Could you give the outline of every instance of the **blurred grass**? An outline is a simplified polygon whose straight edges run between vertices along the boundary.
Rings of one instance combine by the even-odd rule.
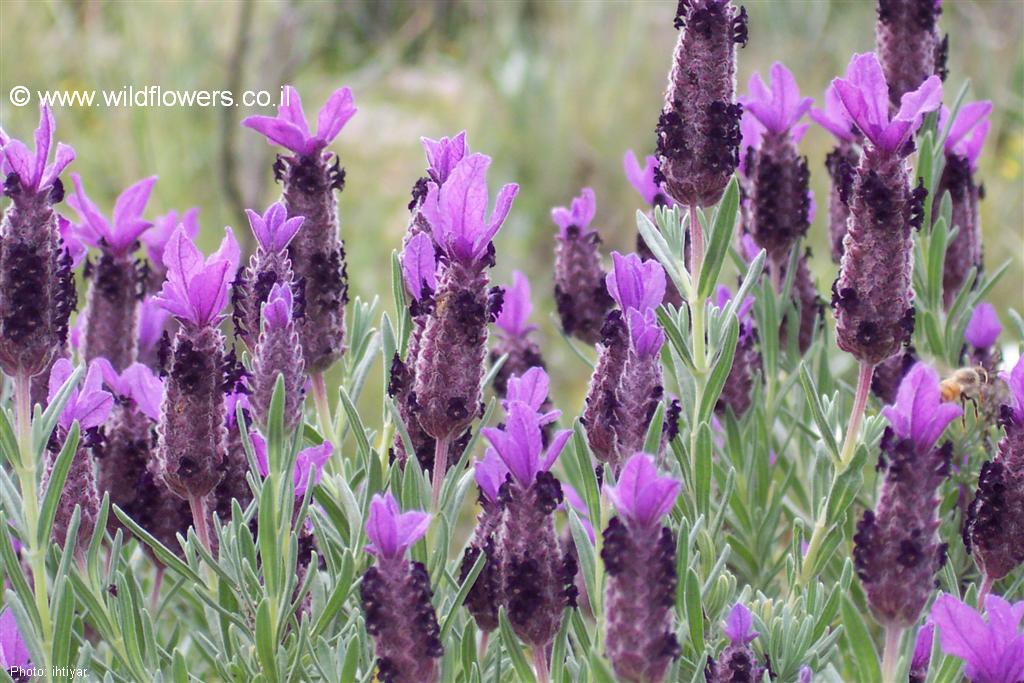
[[[0,0],[0,122],[11,134],[28,138],[37,117],[35,105],[15,109],[6,98],[14,84],[38,89],[113,89],[158,85],[165,89],[228,89],[236,80],[242,89],[276,91],[284,81],[296,84],[311,115],[336,86],[350,85],[360,111],[334,145],[348,171],[348,184],[340,199],[341,220],[349,251],[352,294],[389,302],[389,256],[405,229],[409,191],[425,164],[418,140],[468,130],[472,148],[494,156],[490,185],[518,181],[522,189],[499,240],[495,281],[506,282],[513,267],[530,274],[545,351],[569,406],[576,405],[590,373],[563,344],[549,318],[553,227],[547,215],[551,206],[567,203],[583,184],[593,186],[598,196],[598,225],[609,249],[633,249],[638,197],[624,179],[620,162],[625,149],[649,152],[675,37],[672,21],[676,2],[258,2],[31,2]],[[227,188],[236,186],[242,205],[262,208],[279,196],[269,168],[275,151],[254,133],[236,125],[249,111],[238,108],[65,108],[56,112],[59,137],[79,151],[74,165],[97,204],[108,210],[120,188],[151,172],[161,176],[151,203],[152,214],[199,205],[205,248],[212,248],[227,223],[241,236],[249,231]],[[996,110],[980,173],[989,194],[983,204],[983,229],[989,268],[1009,257],[1016,263],[992,297],[998,307],[1020,306],[1024,295],[1024,54],[1024,4],[1018,0],[948,1],[941,22],[951,41],[949,92],[955,93],[966,78],[972,79],[971,99],[992,98]],[[755,0],[748,5],[751,42],[740,54],[739,90],[743,92],[750,74],[780,59],[794,71],[805,93],[819,98],[830,79],[843,71],[851,53],[873,48],[874,3],[866,0]],[[825,235],[827,179],[822,162],[832,143],[826,133],[814,127],[803,143],[820,209],[809,238],[820,290],[826,293],[835,274]],[[227,131],[237,170],[226,176],[221,151]],[[238,49],[241,25],[248,40]]]

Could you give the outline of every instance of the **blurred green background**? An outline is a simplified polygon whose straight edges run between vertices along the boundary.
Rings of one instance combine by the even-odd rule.
[[[493,155],[492,194],[502,182],[517,181],[522,188],[497,244],[499,258],[493,279],[503,284],[514,267],[531,275],[543,348],[571,411],[590,371],[569,352],[551,321],[552,206],[567,203],[584,184],[594,187],[598,198],[598,226],[609,249],[632,250],[639,197],[623,177],[621,159],[626,148],[649,153],[675,38],[675,2],[188,2],[28,2],[0,0],[0,122],[9,133],[27,139],[37,120],[36,104],[16,109],[7,99],[10,88],[99,90],[158,85],[166,89],[264,90],[276,93],[283,82],[296,85],[311,116],[335,87],[350,85],[360,110],[333,146],[348,171],[348,183],[339,201],[353,294],[389,303],[389,257],[405,230],[410,187],[426,166],[418,139],[468,130],[472,149]],[[149,215],[200,205],[204,248],[212,248],[227,223],[248,237],[242,207],[263,208],[278,196],[270,168],[275,150],[237,122],[254,111],[238,108],[68,107],[57,110],[58,136],[79,151],[72,168],[82,174],[91,197],[106,211],[122,187],[152,172],[159,176]],[[1024,2],[1018,0],[947,1],[940,25],[951,34],[949,97],[969,78],[972,98],[994,100],[993,126],[980,166],[988,197],[983,203],[983,230],[989,266],[1011,257],[1015,264],[992,296],[1001,310],[1024,301],[1024,54]],[[743,92],[750,74],[782,59],[795,73],[804,93],[819,98],[830,79],[843,71],[851,53],[873,49],[874,2],[867,0],[756,0],[745,2],[750,15],[750,44],[740,52],[738,87]],[[820,291],[827,292],[835,273],[825,238],[827,179],[823,164],[832,139],[814,127],[801,145],[809,159],[819,211],[809,237]]]

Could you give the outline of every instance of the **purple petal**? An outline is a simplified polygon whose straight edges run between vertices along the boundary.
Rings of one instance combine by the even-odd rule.
[[[723,630],[726,635],[734,645],[746,645],[760,634],[753,630],[753,621],[752,616],[748,609],[742,603],[737,603],[730,611],[723,626]]]
[[[541,471],[549,471],[563,451],[568,440],[572,434],[572,430],[567,429],[560,430],[553,436],[546,452],[540,466]]]
[[[852,142],[855,138],[853,131],[853,122],[849,116],[834,85],[830,85],[825,92],[825,109],[811,109],[810,114],[811,119],[831,133],[841,142]]]
[[[302,449],[296,457],[294,477],[295,487],[295,496],[300,497],[304,496],[309,485],[317,485],[322,477],[322,470],[332,454],[332,446],[330,442],[325,442],[321,445]]]
[[[918,630],[915,642],[915,647],[912,656],[911,669],[926,670],[929,665],[932,647],[934,631],[934,623],[928,622]]]
[[[1010,390],[1010,405],[1016,422],[1020,423],[1024,421],[1024,356],[1021,356],[1011,372],[1001,372],[999,377],[1007,383]]]
[[[35,185],[33,181],[34,171],[34,159],[32,154],[24,144],[19,140],[15,139],[11,139],[3,148],[5,159],[11,170],[17,174],[20,180],[28,187],[35,189]]]
[[[581,190],[581,194],[572,200],[570,208],[558,207],[551,210],[552,220],[559,226],[561,235],[565,237],[567,230],[571,227],[576,227],[581,232],[586,232],[596,212],[596,200],[592,188],[586,187]]]
[[[51,146],[53,142],[55,126],[52,110],[48,104],[41,104],[40,109],[40,120],[34,135],[35,141],[35,157],[31,180],[28,184],[37,190],[41,188],[41,182]]]
[[[672,509],[681,486],[680,482],[670,477],[660,477],[652,458],[646,454],[638,452],[631,457],[624,467],[614,488],[605,484],[605,492],[620,514],[631,524],[643,527],[648,527],[655,524]]]
[[[976,307],[965,330],[964,337],[967,342],[976,349],[986,349],[995,344],[1002,330],[999,319],[994,307],[986,301]]]
[[[68,402],[61,417],[62,424],[66,419],[68,426],[72,420],[78,420],[82,431],[96,427],[105,422],[113,406],[113,398],[110,393],[102,389],[103,378],[101,368],[93,362],[89,367],[84,384],[77,396]]]
[[[114,395],[120,398],[128,398],[130,390],[126,382],[123,381],[121,376],[106,358],[100,357],[93,360],[91,363],[99,368],[104,383],[112,391]]]
[[[748,154],[748,150],[752,148],[756,149],[760,148],[765,129],[763,125],[753,114],[744,109],[740,122],[741,139],[740,146],[740,162],[739,166],[741,173],[747,174],[746,163],[746,158]]]
[[[61,388],[73,374],[74,369],[71,361],[65,358],[60,358],[52,366],[48,381],[48,386],[47,403],[52,402]]]
[[[931,619],[939,630],[941,650],[946,653],[964,660],[968,665],[968,672],[972,667],[987,670],[995,664],[993,648],[988,626],[976,611],[948,594],[941,594],[934,604],[931,613]]]
[[[488,448],[483,459],[476,461],[474,468],[474,476],[480,490],[492,503],[497,501],[498,491],[500,487],[505,481],[509,471],[507,467],[493,448]]]
[[[510,211],[513,202],[519,191],[519,184],[511,183],[503,186],[498,195],[485,231],[475,241],[475,257],[478,258],[486,252],[488,245],[505,221]]]
[[[398,522],[398,533],[403,553],[406,548],[410,547],[426,534],[431,520],[431,515],[427,513],[419,511],[409,511],[400,516]]]
[[[549,377],[542,367],[534,367],[529,369],[520,376],[516,375],[509,379],[507,386],[506,399],[505,403],[509,404],[516,401],[525,403],[535,411],[539,410],[548,396],[549,390]]]
[[[75,190],[75,194],[68,197],[68,203],[79,215],[82,221],[88,225],[97,238],[105,238],[109,244],[113,239],[110,224],[84,192],[80,175],[72,172],[71,177]]]
[[[304,138],[309,138],[310,134],[300,95],[292,85],[285,86],[286,102],[278,106],[278,118],[295,126]]]
[[[318,113],[316,138],[325,146],[330,144],[337,136],[345,125],[357,112],[351,91],[348,87],[338,88],[333,92]]]
[[[297,154],[306,154],[306,136],[300,128],[293,124],[275,117],[263,116],[249,116],[242,121],[242,125],[258,132],[265,136],[270,143],[279,145]]]
[[[530,290],[529,283],[525,275],[519,271],[513,271],[513,283],[511,287],[506,287],[504,293],[503,306],[494,323],[512,337],[520,337],[531,329],[527,322],[532,311],[532,304],[530,300]]]
[[[436,276],[437,267],[434,244],[430,236],[423,231],[413,236],[406,245],[403,251],[401,262],[403,276],[407,289],[414,299],[418,301],[422,298],[424,284],[432,292],[437,288]]]
[[[75,150],[69,145],[62,143],[57,144],[54,162],[46,167],[42,175],[40,182],[40,188],[44,188],[52,186],[54,182],[71,162],[76,158]]]
[[[290,284],[286,281],[275,283],[262,307],[262,318],[267,329],[278,330],[285,328],[292,321],[293,298]]]
[[[367,535],[371,542],[367,550],[381,558],[395,558],[400,556],[425,533],[429,525],[430,515],[416,510],[401,514],[397,502],[391,493],[375,494],[371,502],[366,527]]]
[[[249,436],[253,449],[258,471],[261,476],[265,477],[269,476],[269,464],[267,446],[265,441],[259,433],[255,432],[250,432]]]
[[[653,205],[655,199],[661,192],[659,186],[654,182],[653,171],[657,166],[656,157],[648,156],[645,161],[645,167],[641,167],[633,150],[627,150],[623,158],[623,168],[627,179],[648,205]]]
[[[88,250],[86,244],[81,240],[77,230],[72,223],[62,216],[58,215],[58,230],[63,246],[65,252],[71,259],[71,265],[74,270],[83,260]]]
[[[155,422],[159,420],[164,386],[162,380],[149,368],[141,363],[134,363],[125,369],[121,376],[122,385],[126,388],[130,397],[135,403],[138,410]]]
[[[875,143],[884,149],[893,150],[899,149],[903,144],[920,126],[926,113],[936,110],[941,105],[942,93],[942,85],[940,77],[932,75],[918,89],[903,95],[899,110],[885,131],[883,144]]]
[[[193,313],[190,321],[197,325],[211,324],[227,303],[227,294],[231,279],[234,273],[228,261],[217,261],[212,264],[203,268],[200,272],[190,279],[187,285],[188,302]]]
[[[506,409],[507,415],[504,429],[488,428],[481,431],[490,442],[515,479],[525,488],[531,485],[540,467],[539,457],[542,449],[542,440],[538,416],[529,405],[518,401],[509,404]]]
[[[771,68],[771,91],[766,88],[759,74],[755,73],[751,78],[749,88],[751,94],[743,100],[744,105],[771,133],[780,134],[790,129],[810,108],[813,102],[813,98],[800,98],[797,84],[793,75],[781,62],[775,62]]]
[[[218,250],[211,255],[207,260],[207,264],[217,261],[226,261],[232,276],[237,269],[240,258],[240,247],[230,227],[225,227],[225,235],[220,244]]]
[[[0,658],[2,666],[6,669],[20,668],[25,669],[31,667],[29,652],[22,638],[13,612],[5,607],[0,613]]]
[[[945,142],[945,152],[950,153],[956,151],[959,145],[976,126],[987,120],[992,110],[993,106],[991,101],[978,101],[964,104],[960,109],[951,126]],[[940,118],[940,123],[944,125],[949,113],[943,106],[943,114]]]
[[[486,174],[491,162],[490,158],[481,154],[473,154],[460,161],[438,193],[437,207],[441,220],[445,225],[445,242],[435,235],[435,239],[452,255],[461,259],[468,260],[475,258],[478,239],[485,231],[484,218],[488,201]],[[428,201],[430,193],[428,188]]]
[[[606,277],[606,284],[609,292],[624,311],[631,308],[642,311],[659,306],[664,296],[666,283],[664,270],[654,259],[643,262],[636,253],[625,256],[617,252],[612,252],[613,269]]]
[[[445,137],[435,140],[424,137],[420,138],[425,150],[428,163],[428,173],[438,185],[444,185],[451,171],[469,152],[468,146],[466,142],[466,132],[463,131],[451,138]]]
[[[658,354],[665,340],[665,333],[657,322],[657,318],[653,309],[647,309],[643,314],[635,309],[629,309],[627,313],[627,320],[634,351],[642,358],[652,358]]]
[[[154,296],[149,296],[141,302],[139,317],[139,335],[138,342],[140,351],[148,351],[154,347],[162,335],[169,312],[160,305]]]
[[[130,186],[121,193],[116,201],[113,211],[113,221],[110,247],[116,252],[122,252],[130,247],[144,230],[153,224],[140,220],[144,211],[157,177],[152,176],[141,180]]]

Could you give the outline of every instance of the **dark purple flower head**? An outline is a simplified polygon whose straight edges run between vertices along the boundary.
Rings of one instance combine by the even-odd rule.
[[[495,322],[497,326],[510,336],[517,337],[524,335],[537,327],[528,323],[533,307],[530,298],[530,289],[529,282],[524,274],[519,271],[513,271],[513,285],[504,289],[503,306]]]
[[[81,222],[76,226],[81,239],[90,245],[104,249],[114,255],[121,255],[131,252],[140,236],[154,224],[141,218],[157,178],[153,176],[140,180],[123,191],[115,202],[111,221],[102,215],[96,206],[86,195],[79,175],[72,172],[71,177],[75,187],[75,194],[68,196],[68,203],[77,213]]]
[[[48,165],[49,153],[54,141],[55,123],[51,108],[48,104],[41,104],[40,109],[40,120],[34,135],[35,141],[35,150],[34,155],[21,140],[8,137],[0,128],[0,169],[5,177],[11,173],[17,174],[19,186],[32,194],[38,194],[49,189],[54,185],[62,171],[75,159],[75,152],[73,148],[63,143],[57,143],[54,161]]]
[[[466,132],[463,131],[451,138],[443,137],[437,140],[423,137],[421,141],[425,150],[429,166],[428,173],[431,179],[438,185],[443,185],[447,180],[451,172],[461,160],[469,154],[469,148],[466,139]]]
[[[939,630],[941,649],[947,654],[957,657],[965,662],[964,675],[975,683],[1017,683],[1024,678],[1024,630],[1021,623],[1024,618],[1024,601],[1011,604],[997,595],[989,594],[985,600],[986,621],[976,610],[950,595],[942,593],[933,605],[931,617]]]
[[[180,224],[183,228],[187,236],[193,240],[198,236],[200,229],[198,218],[199,211],[198,207],[193,207],[180,214],[173,210],[154,219],[152,227],[141,234],[139,238],[145,247],[151,263],[162,271],[164,267],[164,252],[168,242]]]
[[[366,533],[371,543],[365,549],[381,560],[392,560],[402,557],[407,549],[426,533],[432,516],[420,511],[401,512],[394,496],[389,492],[384,494],[375,494],[372,499],[366,524]]]
[[[236,271],[240,253],[239,246],[230,228],[225,228],[225,236],[217,252],[205,259],[181,226],[168,241],[165,254],[165,264],[168,270],[167,279],[157,299],[160,305],[182,321],[198,327],[216,324],[228,299],[228,289]]]
[[[429,295],[435,291],[437,286],[437,265],[433,240],[426,232],[419,232],[408,240],[402,252],[401,263],[404,281],[408,291],[416,301],[420,301],[425,293]]]
[[[658,161],[655,155],[646,155],[644,166],[641,167],[633,150],[628,150],[625,154],[623,160],[624,171],[627,178],[648,205],[653,206],[661,204],[670,207],[674,206],[675,202],[663,189],[656,179],[656,173],[658,169]]]
[[[329,442],[324,442],[320,445],[304,448],[297,454],[293,473],[295,497],[303,497],[309,485],[318,485],[322,476],[323,468],[330,458],[333,448]],[[251,432],[250,437],[260,475],[266,478],[269,474],[269,464],[267,446],[266,442],[258,432]]]
[[[916,89],[903,95],[899,110],[890,118],[888,88],[880,63],[874,53],[854,54],[849,64],[845,77],[834,79],[833,83],[848,114],[867,138],[879,149],[889,153],[896,153],[921,125],[925,114],[935,110],[942,104],[942,83],[938,76],[931,76]]]
[[[83,386],[72,391],[58,419],[58,423],[66,432],[74,421],[78,421],[82,431],[97,427],[105,422],[113,406],[113,396],[103,389],[103,377],[101,366],[95,363],[90,364]],[[68,359],[59,359],[53,366],[49,380],[48,401],[52,402],[59,390],[73,373],[73,366]]]
[[[579,196],[573,199],[569,208],[563,207],[556,207],[551,210],[552,221],[559,227],[559,234],[563,239],[567,238],[569,229],[574,227],[579,234],[584,234],[589,231],[589,227],[596,213],[596,201],[594,191],[588,187],[584,187]]]
[[[993,106],[991,101],[977,101],[962,105],[953,121],[944,144],[945,153],[967,158],[971,172],[977,171],[977,162],[990,127],[989,116],[992,110]],[[949,110],[943,106],[939,119],[938,126],[940,132],[944,129],[949,117]]]
[[[659,306],[663,300],[666,284],[664,269],[656,260],[642,262],[639,256],[635,254],[623,255],[618,252],[612,252],[613,269],[606,277],[606,285],[609,293],[624,311],[631,308],[642,312]]]
[[[748,608],[741,603],[736,603],[730,611],[723,625],[723,631],[730,640],[733,645],[747,645],[760,634],[753,630],[753,621],[752,616]]]
[[[123,401],[130,401],[133,407],[154,422],[158,420],[163,391],[163,381],[149,368],[141,363],[134,363],[119,374],[106,358],[98,358],[90,365],[99,367],[104,383],[114,395]]]
[[[485,428],[481,431],[491,444],[512,475],[523,488],[530,487],[539,472],[547,472],[560,454],[571,432],[567,430],[562,430],[556,434],[546,452],[542,453],[543,447],[541,430],[542,418],[532,406],[522,401],[515,401],[507,404],[505,426],[501,428]]]
[[[809,111],[813,102],[813,98],[801,98],[796,81],[792,73],[781,62],[775,62],[770,69],[771,88],[767,87],[759,73],[754,73],[749,81],[748,90],[749,94],[740,100],[744,106],[744,112],[749,111],[764,127],[769,133],[782,134],[792,129],[797,122]]]
[[[269,253],[282,252],[286,248],[305,220],[302,216],[287,218],[287,210],[283,203],[277,202],[268,207],[262,216],[254,211],[246,208],[246,213],[253,233],[262,249]]]
[[[28,649],[21,635],[13,611],[5,607],[0,613],[0,667],[9,672],[13,669],[25,669],[31,666]]]
[[[482,154],[472,154],[459,161],[442,187],[431,183],[421,210],[430,225],[434,239],[450,259],[466,262],[480,261],[485,255],[491,240],[500,228],[507,216],[518,190],[518,184],[505,184],[498,195],[494,209],[489,220],[485,220],[488,203],[487,172],[491,163],[490,157]]]
[[[928,621],[918,629],[915,641],[915,646],[912,655],[910,666],[911,670],[911,674],[918,674],[923,681],[926,676],[930,661],[934,631],[935,627],[934,623]]]
[[[924,362],[919,362],[909,371],[900,384],[895,404],[884,407],[882,413],[889,422],[894,433],[901,439],[911,439],[921,452],[930,451],[948,424],[962,414],[962,409],[954,403],[942,402],[938,373]]]
[[[318,113],[316,133],[311,135],[299,94],[290,84],[286,89],[286,104],[279,105],[277,117],[251,116],[244,119],[242,125],[257,131],[266,137],[271,144],[276,144],[286,148],[300,156],[313,157],[317,155],[334,140],[344,126],[357,112],[350,89],[346,87],[335,90]]]
[[[499,489],[506,479],[509,469],[494,448],[487,448],[484,458],[476,461],[474,468],[474,478],[481,492],[491,504],[497,502]]]
[[[291,286],[287,283],[278,282],[274,284],[262,308],[262,319],[266,330],[282,330],[292,322],[293,298]]]
[[[981,302],[975,309],[964,332],[964,340],[976,349],[986,349],[994,345],[1002,331],[1002,326],[994,307],[986,302]]]
[[[845,107],[834,83],[827,87],[824,97],[824,109],[812,108],[809,112],[810,118],[830,133],[841,143],[852,143],[858,138],[859,132],[854,121],[850,116]]]
[[[682,484],[674,478],[660,476],[651,456],[638,452],[626,462],[615,486],[605,486],[604,490],[609,499],[630,527],[647,528],[658,524],[663,516],[672,510]]]

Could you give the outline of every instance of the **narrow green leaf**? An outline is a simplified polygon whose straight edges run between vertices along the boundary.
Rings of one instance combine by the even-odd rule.
[[[849,644],[853,654],[852,659],[856,664],[860,672],[858,680],[871,681],[881,681],[881,676],[877,652],[865,622],[859,610],[849,597],[845,597],[842,602],[841,612],[845,638]]]
[[[701,399],[700,416],[701,421],[709,420],[726,381],[731,371],[736,348],[738,342],[739,326],[737,318],[732,317],[729,321],[723,345],[720,351],[710,374]]]
[[[839,448],[832,430],[825,415],[820,395],[814,380],[805,363],[801,363],[799,370],[800,381],[814,420],[818,428],[818,432],[825,443],[834,461],[839,461]]]
[[[684,599],[686,607],[686,619],[689,630],[689,643],[694,650],[699,650],[704,644],[704,632],[702,598],[700,583],[696,573],[691,567],[687,572],[685,583],[685,594]]]
[[[736,216],[739,204],[739,193],[737,177],[733,175],[717,208],[708,240],[704,259],[699,278],[698,296],[703,299],[711,296],[717,282],[731,242],[735,233]]]
[[[477,558],[455,596],[452,602],[448,613],[445,617],[440,632],[440,638],[443,643],[454,624],[456,618],[469,592],[472,588],[483,569],[487,561],[487,557],[486,553],[480,552]]]
[[[256,612],[256,618],[255,641],[257,656],[263,668],[268,676],[269,680],[277,680],[277,674],[278,668],[275,653],[277,649],[276,639],[273,632],[274,625],[271,616],[269,599],[265,598],[260,602]]]
[[[666,272],[680,292],[688,292],[692,290],[692,281],[683,264],[682,255],[676,256],[663,235],[652,222],[645,212],[638,210],[636,214],[637,227],[644,241],[664,268]]]
[[[510,658],[520,683],[536,683],[536,679],[528,662],[518,639],[513,632],[507,618],[506,609],[503,605],[499,610],[499,629],[504,647]]]
[[[72,461],[76,454],[79,440],[79,424],[76,419],[72,425],[61,449],[53,465],[41,506],[37,529],[35,531],[39,544],[45,547],[49,540],[57,508]],[[89,457],[84,452],[81,457]]]

